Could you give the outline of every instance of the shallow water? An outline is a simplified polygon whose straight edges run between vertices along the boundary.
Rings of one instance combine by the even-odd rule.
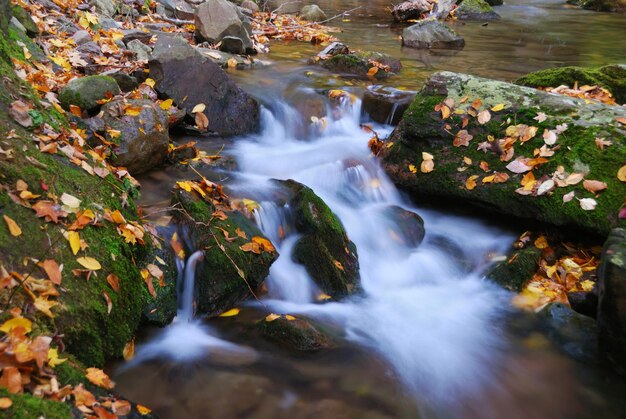
[[[315,417],[554,418],[619,417],[626,407],[622,398],[624,383],[590,362],[578,363],[566,358],[548,339],[542,323],[509,307],[510,295],[481,278],[492,257],[505,253],[516,233],[490,226],[488,221],[460,217],[414,207],[388,180],[366,146],[371,135],[360,129],[360,101],[335,103],[325,100],[314,109],[329,116],[328,127],[311,126],[300,105],[319,96],[317,89],[336,85],[359,95],[369,82],[330,76],[305,62],[319,47],[293,43],[274,46],[268,68],[234,73],[244,87],[264,102],[262,133],[228,143],[224,153],[237,160],[237,171],[206,169],[228,185],[229,195],[254,199],[262,204],[256,215],[258,223],[282,255],[272,267],[262,302],[249,302],[238,317],[188,322],[180,321],[145,338],[137,357],[148,361],[120,368],[116,378],[119,391],[164,417],[286,418]],[[430,72],[437,69],[459,70],[490,77],[512,79],[528,71],[560,64],[602,64],[624,60],[623,16],[583,12],[552,3],[515,2],[497,9],[504,19],[484,27],[472,22],[457,28],[466,39],[466,49],[452,56],[420,55],[399,47],[398,28],[375,26],[389,21],[382,1],[359,2],[344,0],[320,2],[323,7],[341,11],[365,3],[347,22],[337,22],[346,31],[337,35],[352,47],[383,51],[402,58],[405,69],[385,84],[416,90]],[[363,295],[340,303],[316,303],[319,292],[303,268],[289,258],[296,236],[281,237],[279,230],[290,232],[285,209],[274,202],[276,187],[270,179],[294,179],[314,189],[340,218],[359,253]],[[338,342],[337,348],[316,354],[292,354],[264,340],[253,325],[269,312],[288,313],[322,324]],[[425,220],[426,238],[417,250],[405,242],[387,211],[392,205],[416,212]],[[172,183],[182,174],[176,169],[149,174],[142,179],[145,205],[163,206]],[[220,147],[220,138],[199,145],[212,151]],[[392,127],[374,126],[383,137]],[[581,30],[581,18],[591,28],[588,34]],[[190,303],[182,308],[187,318]]]

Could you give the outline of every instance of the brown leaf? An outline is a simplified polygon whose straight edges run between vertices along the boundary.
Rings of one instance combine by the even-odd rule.
[[[14,394],[20,393],[23,391],[22,386],[22,377],[18,369],[14,367],[7,366],[3,370],[2,375],[0,378],[0,387],[6,388],[9,393]]]
[[[36,212],[37,217],[45,217],[46,221],[50,222],[58,223],[60,218],[65,218],[68,214],[66,211],[62,210],[61,206],[51,201],[42,200],[35,203],[32,207]]]
[[[59,266],[56,261],[50,259],[39,263],[39,265],[46,273],[49,279],[56,285],[60,285],[62,280],[62,275],[61,270]]]
[[[87,368],[85,376],[93,384],[106,389],[111,389],[114,387],[114,383],[110,379],[106,373],[100,369],[96,368]]]
[[[599,181],[595,180],[584,180],[583,183],[583,187],[590,192],[595,193],[602,191],[606,189],[607,189],[607,184],[604,182]]]
[[[3,218],[8,228],[11,235],[15,237],[22,235],[22,231],[18,224],[11,218],[6,215],[3,215]]]
[[[112,310],[113,307],[111,298],[110,297],[106,291],[104,291],[103,294],[103,296],[107,304],[107,314],[110,314]]]
[[[20,100],[12,102],[9,111],[10,116],[19,124],[23,127],[27,128],[33,125],[32,119],[29,113],[31,107],[26,103]]]
[[[119,292],[120,290],[119,282],[119,278],[114,274],[109,274],[106,279],[108,283],[115,292]]]
[[[465,146],[465,147],[469,146],[469,141],[471,141],[473,137],[473,136],[469,134],[467,130],[460,130],[455,137],[453,141],[453,145],[456,147]]]
[[[209,125],[209,121],[207,117],[204,113],[200,112],[199,112],[195,114],[195,122],[198,129],[202,131],[206,131],[207,130]]]

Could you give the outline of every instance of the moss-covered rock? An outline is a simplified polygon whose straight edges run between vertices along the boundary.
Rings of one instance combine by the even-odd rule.
[[[423,201],[435,197],[457,203],[470,203],[484,210],[545,222],[559,226],[572,225],[600,235],[606,235],[612,227],[626,225],[618,216],[626,191],[626,185],[617,178],[618,169],[626,162],[626,132],[616,119],[626,116],[626,109],[548,93],[507,83],[454,73],[443,72],[432,75],[404,115],[403,119],[390,138],[391,146],[383,149],[382,154],[386,170],[395,183],[412,194],[414,199]],[[560,134],[553,150],[555,155],[544,157],[532,170],[535,182],[529,195],[523,195],[526,191],[520,190],[523,174],[516,174],[505,167],[518,157],[533,158],[545,144],[542,133],[567,125],[565,131]],[[565,173],[585,173],[585,178],[605,182],[608,188],[596,196],[584,188],[582,182],[575,185],[554,188],[538,195],[538,185],[556,176],[555,172],[561,167]],[[537,127],[537,135],[524,142],[515,139],[513,156],[507,162],[502,150],[508,127],[522,124]],[[476,99],[481,100],[473,114],[500,105],[505,109],[490,112],[491,118],[487,123],[480,124],[475,117],[466,113]],[[431,173],[412,172],[408,166],[420,167],[423,151],[434,155],[435,169]],[[454,102],[455,111],[446,119],[434,108],[447,99]],[[473,137],[466,146],[453,146],[454,137],[463,129]],[[583,210],[578,199],[596,199],[597,205],[594,210]],[[600,149],[595,142],[595,138],[604,138],[613,142],[609,149]],[[500,183],[488,179],[496,172],[506,174],[507,178]],[[568,202],[563,202],[563,196],[573,191],[577,199]],[[488,173],[479,167],[483,160],[488,166]],[[539,113],[547,115],[545,121]]]
[[[626,12],[626,0],[567,0],[567,3],[570,4],[576,5],[585,9],[590,10],[602,12]]]
[[[360,51],[352,53],[335,55],[325,60],[319,61],[321,66],[332,72],[363,77],[367,76],[372,67],[379,67],[373,77],[377,79],[383,79],[399,72],[402,67],[400,61],[386,54],[375,52]]]
[[[532,245],[525,248],[514,251],[507,260],[498,263],[491,268],[485,275],[487,278],[492,280],[507,289],[516,292],[520,292],[524,286],[533,276],[536,272],[539,266],[539,262],[541,255],[541,250]]]
[[[27,394],[11,394],[0,386],[0,397],[7,397],[11,399],[12,403],[11,407],[2,411],[2,416],[6,418],[15,419],[29,419],[43,417],[47,419],[67,419],[73,417],[72,410],[69,405],[64,403],[40,398]]]
[[[327,335],[323,333],[316,327],[306,320],[289,316],[282,315],[277,318],[271,320],[267,318],[257,323],[262,334],[267,338],[290,350],[302,352],[310,352],[333,347],[335,344]]]
[[[17,20],[26,30],[27,35],[31,37],[37,36],[40,32],[38,27],[31,17],[23,8],[15,4],[12,8],[12,14]]]
[[[597,85],[605,88],[611,92],[619,104],[626,104],[626,66],[622,65],[608,65],[603,67],[593,68],[587,68],[571,66],[543,70],[525,75],[515,81],[516,84],[532,87],[557,87],[561,85],[566,85],[572,88],[576,82],[579,86],[586,85]]]
[[[322,291],[334,298],[341,298],[356,292],[360,289],[359,265],[356,247],[349,239],[341,222],[324,202],[308,187],[292,180],[276,181],[289,190],[290,196],[288,203],[294,219],[296,233],[303,235],[294,246],[293,259],[304,266],[309,274]]]
[[[114,78],[107,76],[95,75],[93,76],[87,76],[73,79],[63,88],[59,94],[59,99],[62,105],[65,109],[69,110],[70,105],[78,106],[81,110],[91,112],[95,110],[99,107],[98,101],[105,99],[109,95],[116,95],[120,93],[120,89]]]
[[[461,20],[497,20],[501,18],[493,9],[488,2],[481,0],[463,0],[462,2],[456,11],[456,17]]]
[[[203,199],[195,192],[187,192],[181,189],[174,189],[172,203],[184,211],[174,211],[174,217],[179,225],[180,237],[186,237],[187,253],[197,250],[204,250],[204,258],[197,268],[195,285],[197,300],[197,312],[210,315],[218,314],[231,308],[238,303],[252,296],[268,275],[270,266],[277,257],[276,251],[263,250],[258,254],[251,251],[244,251],[241,247],[255,238],[265,240],[261,231],[239,211],[223,211],[227,218],[213,216],[217,208],[212,203]],[[245,233],[245,238],[240,236],[239,232]]]

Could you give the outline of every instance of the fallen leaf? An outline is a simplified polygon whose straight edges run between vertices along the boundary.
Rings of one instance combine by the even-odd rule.
[[[469,146],[469,141],[473,140],[473,136],[469,134],[467,130],[460,130],[455,137],[453,141],[453,145],[456,147],[465,146],[465,147]]]
[[[491,108],[491,111],[496,112],[503,110],[505,108],[505,104],[499,103],[501,104],[497,104]]]
[[[11,235],[15,237],[19,236],[22,234],[22,230],[19,226],[13,219],[6,215],[3,215],[3,218],[8,228]]]
[[[29,113],[31,107],[26,103],[20,100],[12,102],[9,111],[10,116],[19,124],[23,127],[27,128],[33,125],[33,121]]]
[[[575,196],[575,191],[572,191],[564,195],[563,196],[563,202],[566,203],[571,201]]]
[[[7,397],[1,397],[0,400],[0,410],[5,410],[9,408],[13,405],[13,403],[11,399]]]
[[[554,189],[555,185],[555,184],[554,180],[550,179],[548,179],[540,184],[537,190],[537,195],[540,196],[545,194]]]
[[[555,144],[558,138],[558,137],[555,131],[550,130],[546,129],[543,134],[543,138],[546,145],[550,145],[550,146]]]
[[[377,74],[379,70],[379,68],[375,66],[373,66],[368,70],[367,75],[371,77]]]
[[[191,112],[192,114],[204,112],[205,108],[206,110],[206,106],[204,103],[200,103],[196,105],[195,105]]]
[[[151,409],[150,409],[145,406],[138,404],[136,406],[137,411],[142,415],[148,415],[150,412],[151,414]]]
[[[12,330],[16,328],[23,328],[26,335],[32,330],[32,323],[29,319],[22,317],[15,317],[4,322],[0,327],[0,331],[8,334]]]
[[[273,313],[271,313],[265,317],[265,321],[267,322],[271,322],[281,317],[280,315]]]
[[[415,165],[411,164],[408,167],[409,171],[414,174],[418,173],[417,172],[417,169]]]
[[[606,189],[607,189],[607,184],[604,182],[599,181],[595,180],[584,180],[583,185],[584,188],[590,192],[595,193],[602,191]]]
[[[543,234],[536,239],[534,243],[536,248],[540,249],[544,249],[548,247],[548,243],[546,238]]]
[[[50,318],[54,318],[54,314],[51,312],[51,308],[59,304],[57,301],[53,301],[43,297],[36,297],[33,304],[36,309],[40,311]]]
[[[205,131],[207,130],[209,125],[209,121],[207,117],[204,113],[199,112],[195,114],[195,121],[196,125],[201,131]]]
[[[590,198],[584,198],[579,200],[580,206],[583,210],[587,210],[587,211],[596,209],[597,203],[594,199]]]
[[[546,114],[542,112],[538,112],[536,117],[532,118],[540,123],[543,122],[547,119],[547,115]]]
[[[625,182],[626,182],[626,164],[619,169],[617,173],[617,177],[620,181]]]
[[[123,349],[123,358],[127,361],[131,360],[134,356],[135,350],[135,342],[133,338],[132,340],[125,344],[124,348]]]
[[[238,308],[234,308],[220,314],[219,317],[231,317],[236,316],[240,313],[240,309]]]
[[[579,183],[583,180],[584,176],[584,174],[580,173],[572,173],[565,179],[565,183],[568,185],[575,185]]]
[[[76,255],[80,249],[80,236],[78,232],[74,231],[69,231],[68,234],[68,240],[73,254]]]
[[[476,186],[476,179],[478,179],[478,177],[477,175],[473,175],[469,177],[468,177],[466,181],[465,185],[468,190],[473,190]]]
[[[113,307],[111,298],[110,297],[106,291],[104,291],[103,294],[103,296],[106,302],[107,306],[107,314],[110,314],[112,310]]]
[[[106,279],[108,283],[115,292],[119,292],[120,290],[119,282],[119,278],[114,274],[109,274]]]
[[[173,101],[171,98],[161,102],[159,105],[162,110],[168,110],[172,107],[173,103]]]
[[[490,121],[491,117],[489,110],[484,110],[480,112],[479,112],[477,116],[477,119],[478,123],[482,125],[485,124]]]
[[[101,269],[101,264],[95,259],[91,257],[80,257],[76,259],[76,260],[80,265],[89,270],[93,271]]]
[[[612,145],[613,144],[612,141],[608,140],[606,140],[603,138],[596,138],[595,141],[596,146],[601,150],[604,150],[604,147],[607,147]]]
[[[263,237],[259,236],[255,236],[250,240],[255,243],[259,245],[263,251],[267,252],[271,252],[270,253],[275,251],[275,249],[271,242],[267,239]]]
[[[44,261],[39,264],[46,273],[49,279],[56,285],[60,285],[62,280],[62,276],[61,269],[55,260],[50,259]]]
[[[519,174],[527,172],[531,170],[531,167],[530,167],[523,162],[519,160],[515,160],[511,162],[505,167],[509,170],[514,173]]]
[[[47,354],[47,358],[48,364],[51,368],[55,368],[56,366],[61,364],[65,362],[68,358],[59,358],[58,349],[56,348],[49,348]]]
[[[23,388],[22,381],[22,377],[18,369],[14,367],[8,366],[4,368],[0,377],[0,387],[4,387],[9,393],[14,394],[21,393]]]
[[[110,379],[106,373],[100,369],[96,368],[87,368],[85,376],[93,384],[106,389],[111,389],[114,387],[114,383]]]

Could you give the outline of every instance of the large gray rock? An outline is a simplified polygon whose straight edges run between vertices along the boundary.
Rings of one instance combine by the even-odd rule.
[[[299,14],[300,19],[306,21],[319,22],[327,19],[327,16],[323,10],[319,6],[315,4],[310,4],[312,5],[307,5],[302,7]]]
[[[425,19],[403,30],[402,37],[402,45],[407,47],[423,49],[463,48],[465,44],[465,40],[454,31],[443,23],[433,19]]]
[[[108,103],[102,107],[105,130],[111,129],[120,131],[121,135],[113,140],[116,144],[115,155],[111,160],[114,165],[126,167],[131,174],[143,173],[162,163],[167,158],[169,141],[168,126],[168,116],[157,104],[149,100],[142,99],[129,101],[115,100]],[[133,108],[140,108],[140,112],[137,116],[128,115],[126,111],[129,106]]]
[[[196,28],[196,39],[200,42],[208,42],[214,44],[218,43],[226,36],[236,37],[241,39],[245,50],[249,53],[254,52],[251,37],[251,27],[249,22],[236,5],[226,0],[209,0],[201,5],[196,9],[194,20]]]
[[[135,53],[136,60],[149,60],[151,56],[152,48],[146,45],[139,40],[135,39],[127,43],[127,49],[130,51]]]
[[[430,12],[433,2],[428,0],[412,0],[410,1],[405,1],[394,6],[392,10],[392,16],[396,22],[403,22],[414,19],[419,19],[422,15]]]
[[[599,273],[599,290],[598,323],[600,334],[599,339],[601,349],[622,373],[626,373],[626,230],[620,228],[612,231],[605,243],[601,259],[602,261]]]
[[[90,112],[96,110],[99,106],[98,101],[106,98],[110,95],[116,95],[120,93],[120,89],[114,78],[97,75],[77,78],[70,81],[60,92],[59,97],[61,104],[65,109],[69,109],[70,105],[79,106],[81,110]]]
[[[251,13],[256,13],[260,11],[260,9],[256,2],[255,2],[251,0],[244,0],[241,4],[242,8],[247,10]]]
[[[456,17],[461,20],[497,20],[501,18],[485,0],[463,0],[463,1],[456,11]]]
[[[90,0],[90,4],[95,7],[96,12],[101,15],[108,17],[112,17],[116,14],[118,10],[118,6],[114,0]]]
[[[192,118],[191,110],[200,102],[206,106],[204,113],[209,121],[208,129],[225,136],[245,134],[257,131],[260,124],[260,110],[258,102],[238,87],[218,65],[210,59],[202,55],[192,47],[183,39],[176,37],[160,37],[156,45],[149,63],[151,77],[156,81],[155,89],[161,94],[173,99],[178,108],[184,109]]]

